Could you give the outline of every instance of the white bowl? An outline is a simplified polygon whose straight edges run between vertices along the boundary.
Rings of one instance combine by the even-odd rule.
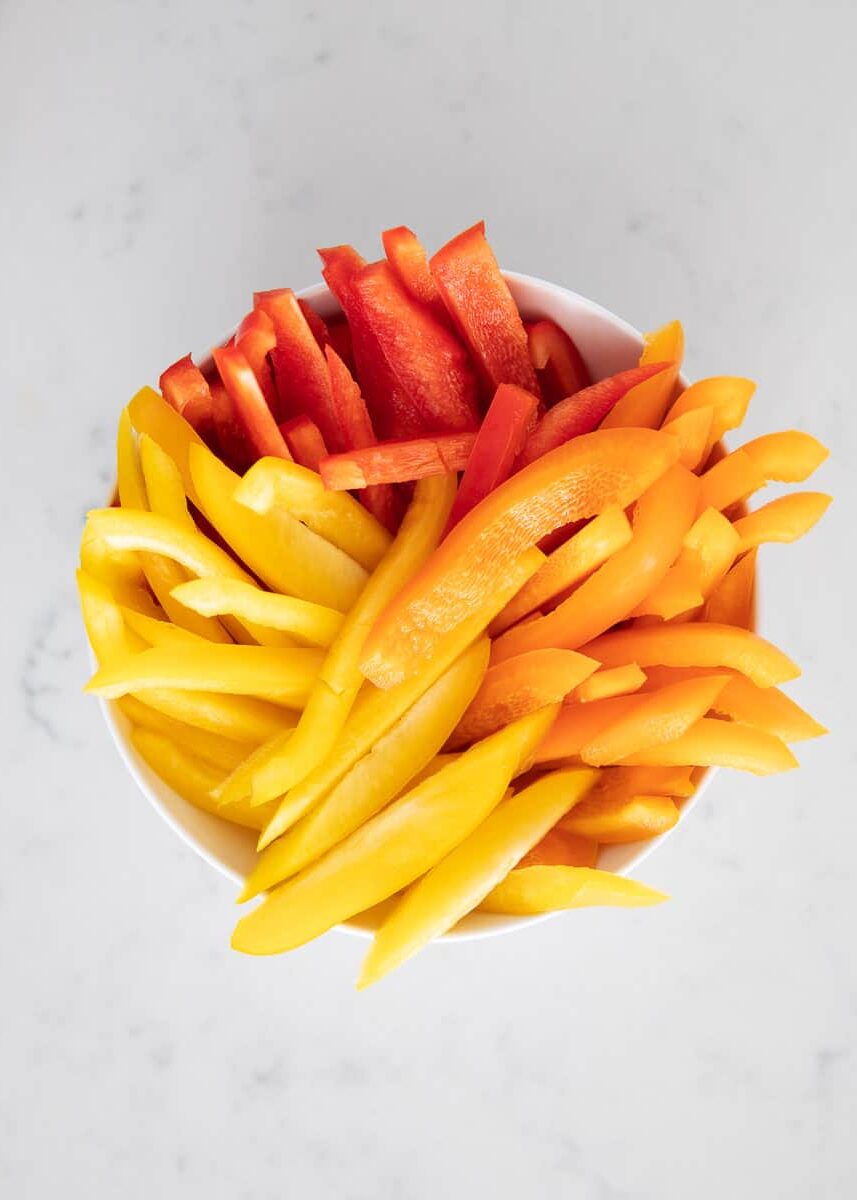
[[[102,700],[104,716],[123,761],[143,794],[167,823],[199,855],[235,883],[242,884],[254,864],[256,834],[194,807],[169,788],[139,756],[129,738],[130,724],[114,704]],[[522,274],[504,272],[524,319],[549,318],[571,333],[594,379],[602,378],[637,364],[643,336],[626,322],[586,298],[557,285]],[[440,941],[465,941],[520,929],[559,914],[520,917],[472,913]],[[644,842],[606,847],[600,853],[599,867],[621,874],[628,874],[667,837],[669,832]],[[326,318],[339,313],[339,307],[325,284],[319,284],[299,292]],[[337,928],[364,937],[372,936],[372,921],[359,916]],[[712,776],[709,771],[700,783],[694,796],[682,804],[682,821]]]

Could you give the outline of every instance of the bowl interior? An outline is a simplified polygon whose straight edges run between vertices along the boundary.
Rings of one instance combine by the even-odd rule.
[[[256,836],[248,831],[194,807],[165,784],[138,755],[129,739],[130,723],[112,702],[101,702],[105,717],[120,753],[140,789],[175,832],[201,856],[237,884],[243,882],[254,863]],[[598,305],[573,292],[529,276],[508,272],[504,273],[524,319],[551,318],[572,334],[594,378],[601,378],[636,365],[642,345],[641,335],[625,322]],[[543,920],[547,917],[512,917],[475,913],[464,918],[445,940],[463,940],[505,932]],[[598,865],[618,873],[627,873],[661,842],[666,834],[646,842],[604,848]],[[300,292],[326,318],[340,311],[326,285],[320,284]],[[352,920],[341,928],[367,937],[377,925],[380,914],[375,909]],[[684,812],[700,793],[701,786],[692,800],[685,803]]]

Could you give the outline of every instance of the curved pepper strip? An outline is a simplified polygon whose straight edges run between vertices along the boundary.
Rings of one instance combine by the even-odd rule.
[[[709,451],[710,435],[714,417],[714,408],[704,407],[689,410],[662,427],[664,431],[677,438],[680,445],[679,462],[690,470],[696,471],[705,460]]]
[[[712,593],[703,609],[702,622],[735,626],[749,630],[753,629],[755,622],[755,603],[756,549],[738,559]]]
[[[743,445],[741,449],[752,461],[766,480],[782,482],[803,482],[829,457],[829,450],[810,434],[800,431],[791,430],[763,435]]]
[[[668,796],[610,792],[600,793],[595,790],[560,823],[562,829],[578,836],[592,839],[602,845],[627,844],[656,837],[666,832],[678,822],[679,812],[674,800]]]
[[[690,411],[707,408],[714,409],[706,451],[706,456],[727,432],[741,425],[756,387],[753,381],[738,377],[712,377],[698,381],[691,385],[677,398],[664,419],[662,428],[668,429],[669,424]]]
[[[319,804],[276,841],[264,848],[238,900],[247,900],[296,873],[360,827],[408,786],[416,786],[417,778],[432,763],[479,686],[487,666],[489,649],[487,639],[481,640],[462,655],[370,749]]]
[[[138,726],[160,735],[217,769],[221,774],[235,769],[252,748],[249,744],[236,741],[164,715],[133,696],[128,695],[116,701],[116,706],[133,726]]]
[[[639,500],[633,518],[633,536],[628,546],[614,555],[552,612],[536,621],[509,630],[493,645],[492,660],[496,662],[533,649],[549,646],[576,648],[627,617],[664,577],[680,552],[683,540],[695,517],[698,491],[698,479],[685,468],[675,465],[659,478]],[[617,437],[619,430],[607,434]]]
[[[153,438],[146,434],[141,434],[139,438],[139,451],[148,502],[146,506],[153,512],[167,518],[188,529],[195,529],[195,524],[188,510],[181,475],[175,463]]]
[[[534,915],[547,912],[592,906],[635,907],[648,906],[664,902],[668,896],[633,880],[606,871],[564,866],[536,866],[514,871],[487,896],[479,908],[486,912],[510,915]]]
[[[376,982],[453,926],[477,906],[514,869],[520,860],[592,786],[597,773],[581,769],[561,771],[543,778],[504,801],[466,838],[432,869],[408,889],[378,931],[363,964],[358,985],[360,989]]]
[[[331,644],[342,625],[342,614],[333,609],[296,598],[263,591],[255,585],[232,579],[218,577],[193,579],[178,585],[173,591],[173,599],[187,609],[205,616],[230,615],[257,625],[290,633],[312,645],[326,647]]]
[[[124,606],[119,607],[127,627],[142,638],[148,646],[205,645],[206,639],[168,621],[153,617]]]
[[[381,234],[384,251],[393,270],[402,284],[412,296],[426,306],[439,321],[449,324],[449,317],[430,271],[427,253],[412,230],[405,226],[399,226],[385,231]]]
[[[623,666],[605,669],[601,668],[578,686],[571,697],[573,702],[582,703],[590,703],[595,701],[633,693],[639,689],[646,681],[646,675],[635,662]]]
[[[763,775],[789,770],[798,766],[798,762],[784,742],[769,733],[748,726],[713,718],[703,718],[679,738],[632,755],[625,761],[630,764],[670,766],[675,765],[723,766]]]
[[[598,859],[598,842],[567,832],[560,824],[555,826],[521,858],[514,869],[519,870],[541,865],[554,866],[559,865],[583,867],[595,867]]]
[[[644,346],[639,362],[640,367],[661,363],[671,364],[668,368],[637,384],[618,401],[602,422],[602,428],[638,427],[657,428],[674,397],[676,385],[684,354],[684,333],[680,321],[673,321],[653,332],[644,335]]]
[[[212,356],[239,423],[252,450],[254,458],[268,455],[290,459],[290,452],[267,403],[261,387],[253,370],[241,351],[235,344],[224,347],[215,347],[212,351]]]
[[[501,485],[460,521],[402,593],[387,609],[367,639],[362,666],[365,675],[379,687],[389,687],[418,672],[421,663],[431,654],[441,637],[477,610],[502,583],[510,562],[561,524],[593,515],[609,506],[627,506],[668,469],[678,455],[677,443],[666,435],[648,430],[610,430],[585,435],[544,456]]]
[[[545,402],[548,407],[590,386],[592,381],[582,356],[570,335],[553,321],[546,319],[527,325],[528,346],[531,360],[536,371]]]
[[[698,518],[685,537],[681,553],[662,581],[634,611],[633,616],[656,615],[668,620],[699,607],[712,592],[731,566],[739,549],[740,537],[731,522],[716,509],[709,508]]]
[[[634,711],[638,703],[638,697],[632,694],[615,697],[583,704],[571,703],[563,705],[556,720],[536,751],[535,764],[554,763],[579,759],[582,747],[604,729]]]
[[[810,530],[822,517],[833,499],[827,494],[811,492],[797,492],[777,498],[736,521],[733,526],[740,538],[739,553],[743,553],[763,543],[790,543],[796,541]]]
[[[699,513],[711,508],[721,511],[745,499],[765,484],[766,480],[751,458],[739,449],[727,455],[700,476]]]

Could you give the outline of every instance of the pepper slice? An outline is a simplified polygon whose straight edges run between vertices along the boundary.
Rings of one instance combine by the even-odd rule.
[[[666,429],[676,419],[691,411],[707,408],[713,408],[713,415],[704,458],[729,430],[737,428],[743,421],[756,386],[753,381],[739,377],[712,377],[694,382],[676,399],[666,416],[662,427]]]
[[[571,698],[575,702],[583,704],[633,693],[640,689],[648,678],[635,662],[620,667],[600,669],[579,685],[575,690]]]
[[[513,298],[485,235],[484,221],[480,221],[454,238],[430,259],[431,273],[453,322],[458,329],[476,364],[488,394],[492,394],[501,383],[515,384],[540,397],[539,384],[530,358],[526,331]]]
[[[799,492],[780,497],[755,510],[734,523],[734,527],[740,538],[739,553],[743,553],[763,543],[791,543],[803,536],[820,520],[832,501],[832,496],[814,492]]]
[[[684,734],[673,741],[654,746],[631,756],[625,761],[630,764],[663,765],[726,766],[764,776],[798,767],[798,761],[783,741],[767,732],[747,726],[714,718],[702,718]]]
[[[327,456],[328,451],[318,426],[304,413],[280,424],[279,428],[294,461],[306,468],[318,472],[320,462]]]
[[[210,388],[202,373],[188,354],[167,368],[160,376],[159,385],[165,399],[198,433],[207,444],[217,445],[217,433]]]
[[[556,527],[566,522],[587,517],[611,505],[627,506],[674,462],[678,452],[677,443],[666,435],[648,430],[610,430],[585,435],[539,459],[492,492],[453,529],[418,574],[387,609],[366,641],[362,670],[377,686],[388,687],[418,672],[421,662],[432,653],[440,638],[475,611],[501,584],[511,562]]]
[[[679,440],[680,448],[679,462],[690,470],[696,471],[705,460],[709,451],[710,436],[714,415],[714,409],[710,407],[704,407],[689,410],[663,426],[663,430]]]
[[[407,226],[399,226],[385,231],[381,234],[384,251],[390,264],[400,281],[410,294],[428,308],[438,320],[448,324],[449,317],[431,273],[426,251],[414,233]]]
[[[673,399],[684,352],[684,333],[680,322],[674,321],[653,332],[644,335],[644,348],[639,361],[640,366],[666,362],[671,364],[669,368],[638,384],[626,393],[619,402],[615,404],[602,423],[602,428],[635,427],[657,428],[661,423],[665,413]]]
[[[555,826],[535,845],[523,856],[513,869],[520,870],[533,866],[546,865],[551,866],[560,865],[584,867],[594,867],[598,858],[598,842],[567,832],[560,824]]]
[[[511,915],[535,915],[540,913],[591,906],[638,907],[662,903],[669,897],[632,879],[601,870],[561,866],[535,866],[513,872],[489,894],[480,906],[481,911]]]
[[[756,549],[739,558],[709,597],[702,614],[702,622],[734,626],[749,630],[753,629],[755,609],[755,595]]]
[[[591,839],[603,845],[631,843],[656,837],[666,832],[678,822],[679,812],[674,800],[669,796],[614,792],[600,792],[596,788],[562,820],[560,828],[569,834]]]
[[[291,458],[288,448],[278,428],[255,375],[243,353],[236,347],[214,348],[212,355],[234,410],[256,457],[269,456]]]
[[[265,591],[252,584],[222,577],[193,579],[179,584],[173,589],[173,599],[185,608],[209,618],[222,615],[231,615],[258,625],[293,634],[309,644],[326,647],[333,641],[342,624],[342,614],[333,609],[293,597]]]
[[[320,473],[326,487],[334,491],[359,490],[370,486],[412,481],[424,478],[458,472],[466,467],[477,436],[473,433],[438,434],[438,435],[405,441],[380,442],[366,448],[328,456],[320,464]]]
[[[551,320],[540,320],[527,326],[528,345],[531,360],[535,368],[545,402],[548,407],[590,386],[592,381],[582,356],[570,335]]]
[[[244,317],[235,334],[235,345],[245,357],[256,378],[267,405],[276,420],[281,419],[279,399],[269,359],[270,354],[276,346],[276,336],[273,323],[267,313],[257,308]]]

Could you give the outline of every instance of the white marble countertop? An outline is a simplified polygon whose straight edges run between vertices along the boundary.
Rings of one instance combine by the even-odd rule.
[[[854,748],[853,549],[857,425],[853,381],[855,290],[854,5],[746,3],[617,5],[398,3],[9,3],[0,12],[2,348],[2,830],[0,851],[0,1194],[10,1197],[401,1198],[559,1194],[586,1200],[848,1197],[856,1191],[857,977],[854,955]],[[258,288],[317,279],[313,246],[350,239],[372,254],[381,228],[407,221],[433,245],[482,215],[505,265],[558,279],[649,328],[677,315],[686,325],[690,374],[742,373],[760,380],[750,431],[808,425],[835,453],[817,481],[838,498],[822,527],[801,546],[764,551],[764,628],[805,666],[796,694],[834,733],[801,749],[802,771],[767,780],[722,773],[692,817],[639,873],[675,898],[657,911],[575,913],[518,936],[432,951],[363,996],[350,988],[363,946],[337,934],[283,960],[247,960],[228,951],[233,889],[173,837],[125,775],[95,706],[78,693],[88,670],[71,578],[83,512],[105,495],[118,407],[164,365],[227,327]]]

